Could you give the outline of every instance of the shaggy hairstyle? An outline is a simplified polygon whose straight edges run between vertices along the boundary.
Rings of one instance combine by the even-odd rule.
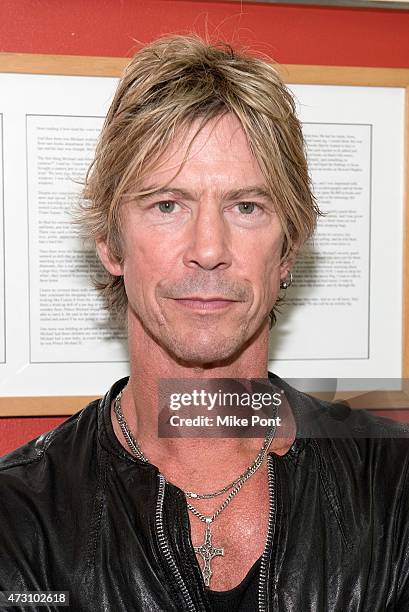
[[[319,210],[312,194],[300,123],[296,116],[294,99],[270,62],[235,50],[225,43],[209,44],[197,36],[173,36],[162,37],[141,49],[130,62],[121,79],[101,132],[94,160],[87,173],[80,212],[80,220],[85,238],[106,240],[110,256],[115,260],[122,262],[120,208],[124,196],[137,198],[143,183],[178,131],[185,131],[199,118],[199,130],[210,120],[229,112],[237,117],[247,137],[249,146],[261,169],[284,231],[283,259],[292,256],[313,232]],[[107,274],[97,284],[112,314],[125,315],[127,300],[123,278]],[[274,324],[278,300],[270,314],[270,326]]]

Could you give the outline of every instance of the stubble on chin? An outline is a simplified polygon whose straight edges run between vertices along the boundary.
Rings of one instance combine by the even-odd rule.
[[[175,360],[184,364],[199,365],[208,365],[216,363],[230,362],[239,356],[247,344],[249,332],[246,326],[242,325],[233,332],[221,331],[220,328],[199,330],[194,328],[185,332],[181,330],[176,331],[162,328],[161,330],[162,334],[159,342],[166,352],[173,356]]]

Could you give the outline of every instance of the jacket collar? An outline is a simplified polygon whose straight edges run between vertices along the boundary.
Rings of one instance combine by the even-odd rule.
[[[269,371],[268,376],[272,385],[284,390],[293,413],[296,425],[296,435],[294,443],[285,455],[277,456],[279,460],[296,459],[309,442],[308,429],[305,425],[309,422],[308,415],[315,415],[317,408],[315,400],[298,391],[289,385],[282,379]],[[98,438],[100,443],[104,449],[115,456],[119,459],[138,465],[145,468],[152,464],[147,464],[134,456],[123,447],[119,441],[113,429],[111,418],[111,406],[114,399],[120,391],[124,389],[129,380],[129,377],[125,377],[115,382],[98,404]]]

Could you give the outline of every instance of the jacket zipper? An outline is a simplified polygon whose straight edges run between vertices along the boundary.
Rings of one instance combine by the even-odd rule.
[[[259,612],[268,612],[268,601],[266,588],[268,559],[274,534],[276,514],[276,480],[274,460],[269,454],[267,461],[268,465],[269,509],[267,534],[265,546],[261,560],[258,590],[258,605]],[[195,612],[196,608],[174,560],[165,536],[163,522],[163,504],[166,484],[166,480],[162,474],[159,474],[159,488],[156,509],[156,522],[159,546],[175,578],[177,584],[187,604],[189,612]]]
[[[268,559],[275,529],[276,511],[276,478],[274,460],[270,454],[267,459],[268,467],[269,504],[269,512],[267,534],[266,543],[261,560],[259,580],[258,593],[259,612],[268,612],[269,606],[267,592],[267,566],[269,559]]]
[[[164,532],[163,517],[163,505],[165,492],[166,480],[164,476],[159,473],[159,487],[155,518],[156,522],[157,531],[159,546],[167,562],[170,569],[174,576],[176,583],[180,590],[187,604],[187,610],[190,612],[195,612],[196,610],[195,606],[172,555]]]

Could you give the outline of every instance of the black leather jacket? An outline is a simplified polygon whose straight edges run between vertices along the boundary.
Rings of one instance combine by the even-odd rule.
[[[192,547],[186,503],[183,491],[166,482],[155,466],[142,463],[127,453],[115,438],[110,419],[110,402],[127,380],[117,382],[103,400],[94,402],[51,432],[26,445],[0,460],[0,590],[31,591],[70,591],[70,609],[76,612],[189,611],[209,610],[200,570]],[[262,559],[259,588],[259,611],[368,612],[409,611],[409,547],[408,442],[405,428],[354,410],[351,414],[300,393],[278,381],[285,390],[296,419],[299,435],[285,456],[269,455],[270,516],[266,547]],[[39,610],[65,610],[50,603]],[[17,606],[6,610],[34,609]]]

